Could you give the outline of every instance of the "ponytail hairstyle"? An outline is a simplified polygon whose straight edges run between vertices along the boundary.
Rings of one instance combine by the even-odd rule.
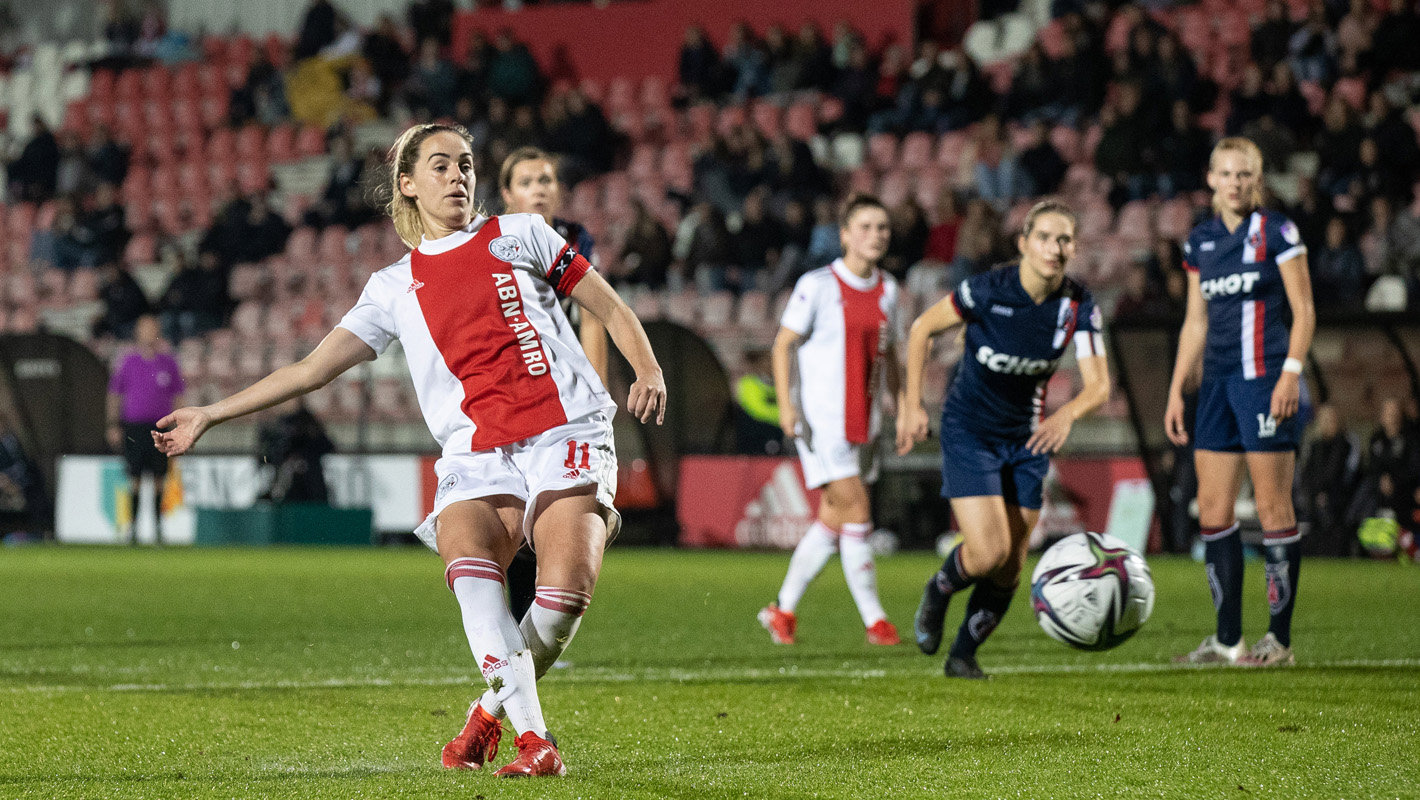
[[[427,123],[413,126],[404,131],[389,150],[386,161],[390,174],[386,185],[391,195],[382,204],[393,222],[402,241],[411,248],[418,247],[424,235],[424,227],[414,198],[404,195],[399,188],[400,176],[413,174],[422,143],[432,135],[445,131],[457,134],[472,146],[472,137],[462,126],[438,123]]]
[[[1254,142],[1244,137],[1227,137],[1220,140],[1211,152],[1209,160],[1209,170],[1213,171],[1215,162],[1221,153],[1230,151],[1241,154],[1255,174],[1257,180],[1248,199],[1252,208],[1256,209],[1262,207],[1263,197],[1262,186],[1263,158],[1260,150]],[[1222,210],[1215,190],[1212,206],[1215,213],[1221,214]]]

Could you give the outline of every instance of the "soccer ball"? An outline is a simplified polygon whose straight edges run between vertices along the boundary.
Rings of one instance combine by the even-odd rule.
[[[1154,588],[1150,571],[1144,559],[1114,536],[1084,531],[1068,536],[1055,543],[1042,557],[1032,575],[1031,600],[1039,624],[1050,637],[1075,648],[1087,650],[1106,650],[1114,647],[1131,637],[1151,615],[1154,599]]]

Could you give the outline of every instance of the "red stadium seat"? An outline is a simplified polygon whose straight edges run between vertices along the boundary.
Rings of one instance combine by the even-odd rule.
[[[657,172],[657,163],[659,155],[655,146],[648,143],[641,143],[633,146],[627,169],[633,179],[639,181],[646,180]]]
[[[768,296],[763,291],[751,290],[743,293],[740,298],[735,315],[737,325],[742,328],[751,329],[758,329],[764,326],[769,302]]]
[[[142,78],[137,69],[126,69],[119,73],[115,79],[114,92],[116,98],[122,101],[136,102],[142,98]]]
[[[290,124],[281,124],[272,128],[268,134],[265,143],[265,153],[267,160],[271,163],[287,163],[295,160],[299,157],[295,147],[296,131],[294,126]]]
[[[685,113],[685,121],[687,128],[687,133],[691,139],[698,142],[707,139],[715,129],[716,107],[707,103],[700,103],[690,107]]]
[[[1146,200],[1136,200],[1127,203],[1121,208],[1115,224],[1114,236],[1126,243],[1133,245],[1137,244],[1141,245],[1151,243],[1154,237],[1154,210]]]
[[[1081,136],[1078,130],[1072,126],[1060,124],[1052,127],[1049,133],[1049,141],[1067,163],[1073,163],[1083,158]]]
[[[716,116],[715,131],[722,135],[727,135],[734,129],[746,123],[748,118],[747,108],[743,105],[730,105],[720,108]]]
[[[152,234],[145,232],[140,232],[133,235],[128,242],[123,253],[123,262],[131,266],[145,265],[157,262],[156,240]]]
[[[195,101],[201,96],[202,92],[199,67],[197,63],[189,61],[180,65],[173,76],[172,93],[174,97]]]
[[[849,174],[848,189],[849,193],[863,193],[872,194],[876,189],[876,175],[872,168],[865,165],[854,170]]]
[[[1366,106],[1368,94],[1364,79],[1354,76],[1347,76],[1337,80],[1332,89],[1334,95],[1339,97],[1354,111],[1362,111]]]
[[[259,125],[249,124],[240,129],[236,135],[235,145],[236,151],[234,155],[239,159],[245,160],[254,159],[264,159],[264,152],[265,132]]]
[[[1177,197],[1165,202],[1160,208],[1157,223],[1159,235],[1165,238],[1177,241],[1181,241],[1186,238],[1193,225],[1193,207],[1187,198]]]
[[[955,171],[959,166],[969,135],[966,130],[958,130],[945,133],[939,137],[937,146],[936,161],[939,167],[949,171]]]
[[[878,133],[870,135],[867,141],[868,162],[876,170],[881,173],[893,169],[896,163],[897,155],[897,139],[895,135],[890,133]]]
[[[166,66],[158,65],[143,70],[141,79],[143,96],[148,99],[166,101],[172,97],[172,74]]]
[[[901,168],[915,171],[926,169],[931,163],[935,142],[933,136],[925,132],[918,131],[907,134],[903,139],[898,163]]]
[[[306,125],[301,127],[296,139],[295,148],[298,155],[302,157],[310,157],[323,155],[326,151],[325,133],[320,127],[313,125]]]
[[[877,187],[877,197],[887,208],[892,209],[908,198],[911,190],[911,179],[909,173],[901,169],[895,169],[885,174],[880,180]]]
[[[783,128],[783,109],[775,104],[763,101],[755,101],[751,108],[751,120],[758,131],[766,138],[773,139],[778,137]]]
[[[606,87],[600,82],[593,79],[584,79],[580,82],[579,87],[584,96],[590,101],[598,105],[603,105],[606,98]]]
[[[638,110],[636,99],[635,90],[630,79],[623,77],[613,78],[610,84],[603,105],[608,114],[621,114]]]
[[[816,109],[812,103],[802,101],[793,104],[786,111],[784,122],[784,127],[790,136],[799,140],[808,140],[813,138],[817,133]]]

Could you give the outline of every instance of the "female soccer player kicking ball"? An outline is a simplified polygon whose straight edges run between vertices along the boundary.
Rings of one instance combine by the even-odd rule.
[[[1030,209],[1017,242],[1021,261],[964,280],[953,293],[924,312],[911,326],[906,363],[906,379],[897,432],[898,453],[905,454],[928,434],[928,417],[921,400],[921,380],[932,337],[965,322],[965,350],[944,404],[940,432],[943,460],[942,496],[948,498],[963,539],[926,586],[913,622],[918,648],[930,656],[939,650],[950,596],[974,585],[963,622],[943,668],[948,677],[985,678],[974,654],[999,623],[1012,600],[1026,556],[1029,534],[1038,520],[1049,455],[1063,446],[1075,421],[1107,401],[1110,384],[1099,313],[1088,290],[1064,273],[1075,251],[1075,215],[1065,203],[1046,199]],[[1072,341],[1084,385],[1080,394],[1045,419],[1039,419],[1045,386]]]
[[[460,605],[465,634],[489,689],[471,709],[466,728],[443,751],[443,764],[452,768],[478,768],[496,755],[504,715],[516,731],[517,758],[496,773],[504,777],[562,775],[566,769],[545,725],[535,683],[568,645],[590,601],[606,545],[620,523],[612,504],[617,473],[610,419],[615,406],[583,354],[556,300],[568,295],[601,320],[637,374],[627,399],[630,412],[643,422],[663,420],[666,392],[661,371],[636,317],[580,255],[537,216],[524,214],[489,217],[475,214],[472,202],[475,177],[469,136],[462,128],[428,123],[405,130],[392,149],[391,217],[412,253],[373,275],[355,306],[309,356],[210,406],[181,408],[159,421],[154,444],[170,457],[186,452],[209,427],[320,388],[351,367],[374,358],[396,337],[402,342],[425,421],[442,447],[434,509],[415,533],[444,558],[447,582]],[[519,627],[504,597],[504,571],[525,537],[530,539],[540,558],[536,604]]]
[[[1216,630],[1193,651],[1176,659],[1183,662],[1282,666],[1294,664],[1290,630],[1299,574],[1300,546],[1292,494],[1295,453],[1303,427],[1298,420],[1300,377],[1316,324],[1306,251],[1295,225],[1282,214],[1262,209],[1262,156],[1254,143],[1244,138],[1225,138],[1214,147],[1207,176],[1217,216],[1193,229],[1184,248],[1189,287],[1187,305],[1164,419],[1169,440],[1181,446],[1189,442],[1184,419],[1183,387],[1202,370],[1196,418],[1195,447],[1200,528],[1205,547],[1207,577],[1217,615]],[[1241,624],[1243,551],[1234,512],[1244,464],[1252,481],[1263,538],[1270,620],[1269,631],[1247,652],[1243,642]]]
[[[890,397],[900,384],[895,342],[899,327],[897,283],[877,266],[886,253],[890,235],[888,213],[878,199],[857,194],[847,200],[840,214],[840,238],[845,256],[799,279],[783,315],[772,353],[777,396],[781,397],[780,422],[785,435],[795,439],[808,488],[825,487],[816,519],[796,547],[776,602],[759,611],[759,620],[777,644],[793,644],[796,630],[795,608],[807,588],[835,552],[840,553],[844,575],[863,622],[870,645],[897,645],[901,640],[879,601],[872,550],[865,538],[872,529],[869,500],[864,483],[876,476],[875,466],[862,467],[870,459],[879,421],[877,405],[881,371]],[[791,381],[791,361],[797,352],[796,381]]]

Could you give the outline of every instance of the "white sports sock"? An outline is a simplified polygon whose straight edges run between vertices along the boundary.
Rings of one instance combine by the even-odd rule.
[[[590,594],[547,586],[538,586],[534,603],[529,609],[521,624],[521,631],[530,648],[536,678],[541,679],[566,649],[579,627],[583,615],[590,602]],[[478,703],[489,713],[500,718],[504,715],[503,705],[491,688]]]
[[[820,521],[815,520],[796,547],[791,558],[789,568],[778,595],[778,608],[792,613],[809,585],[838,549],[838,535]]]
[[[531,731],[545,738],[546,727],[538,699],[531,652],[511,614],[504,593],[504,573],[494,561],[474,558],[459,558],[450,563],[446,571],[446,579],[460,606],[464,628],[471,650],[492,693],[497,698],[518,734]]]
[[[871,523],[848,523],[843,525],[840,541],[841,562],[846,581],[866,628],[887,617],[878,596],[875,566],[871,548],[865,539],[872,528]]]

